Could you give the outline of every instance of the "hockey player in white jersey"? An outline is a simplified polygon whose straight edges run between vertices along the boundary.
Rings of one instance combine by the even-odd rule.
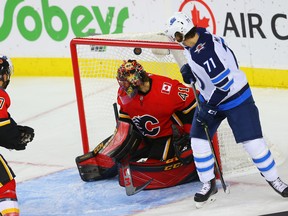
[[[244,148],[251,157],[254,163],[262,175],[273,189],[283,197],[288,197],[288,186],[279,178],[274,159],[263,138],[258,109],[255,104],[252,93],[244,73],[240,70],[235,56],[232,50],[228,47],[223,38],[210,33],[205,29],[194,26],[191,19],[185,14],[181,12],[176,12],[168,21],[166,27],[165,34],[172,40],[177,42],[184,47],[184,53],[187,59],[188,64],[184,65],[181,69],[184,82],[189,84],[196,82],[200,91],[199,102],[200,109],[197,108],[193,119],[191,133],[191,143],[195,162],[198,173],[203,186],[200,192],[196,193],[194,199],[197,204],[205,202],[213,195],[217,193],[217,188],[215,183],[214,166],[214,158],[203,126],[207,127],[211,137],[214,135],[222,120],[226,118],[233,132],[236,142],[243,144]]]

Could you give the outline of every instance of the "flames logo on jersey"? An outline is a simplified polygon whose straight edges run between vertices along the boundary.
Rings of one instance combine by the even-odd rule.
[[[152,136],[150,137],[156,136],[159,134],[160,130],[159,121],[154,117],[150,115],[145,115],[141,116],[138,116],[133,118],[132,120],[134,124],[135,124],[139,131],[143,136]]]

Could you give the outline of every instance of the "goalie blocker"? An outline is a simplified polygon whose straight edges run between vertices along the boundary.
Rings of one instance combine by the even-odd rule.
[[[175,148],[177,153],[176,156],[165,161],[150,159],[145,159],[141,158],[141,150],[143,147],[142,137],[138,132],[134,130],[132,125],[126,122],[119,121],[113,135],[109,137],[95,147],[93,151],[77,157],[76,162],[81,179],[88,182],[115,177],[119,172],[119,176],[118,178],[120,186],[125,186],[121,163],[128,157],[132,159],[129,162],[132,180],[135,187],[141,186],[151,179],[153,179],[151,183],[144,189],[152,189],[165,188],[190,182],[198,179],[198,177],[193,160],[191,160],[192,154],[190,144],[183,148]]]

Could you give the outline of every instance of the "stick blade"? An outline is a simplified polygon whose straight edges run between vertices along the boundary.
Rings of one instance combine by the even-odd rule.
[[[134,187],[132,178],[130,168],[129,163],[128,161],[124,161],[122,165],[122,170],[124,179],[124,183],[127,196],[130,196],[135,194],[141,191],[147,187],[153,180],[153,179],[148,180],[147,182],[142,185],[138,186],[139,187]]]
[[[145,183],[141,186],[135,187],[131,186],[133,187],[125,187],[127,196],[135,195],[136,194],[146,188],[153,180],[154,179],[151,179]]]

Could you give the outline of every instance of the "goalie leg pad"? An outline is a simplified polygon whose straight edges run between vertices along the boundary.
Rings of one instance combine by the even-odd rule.
[[[102,154],[98,154],[104,147],[107,142],[111,139],[111,136],[107,138],[95,147],[93,151],[87,153],[80,156],[76,157],[75,161],[81,178],[84,181],[88,181],[86,182],[110,178],[116,176],[117,174],[117,167],[113,159],[107,156]]]
[[[88,182],[90,181],[94,181],[104,179],[111,178],[117,175],[117,166],[113,159],[111,157],[104,155],[100,153],[95,156],[92,152],[83,155],[76,158],[76,162],[81,179]]]
[[[142,141],[142,137],[140,134],[133,130],[133,126],[130,124],[125,122],[119,121],[118,127],[115,130],[114,134],[106,139],[94,148],[94,150],[83,155],[77,157],[76,162],[80,176],[83,181],[93,181],[110,178],[115,176],[118,174],[117,169],[117,165],[115,161],[119,161],[136,150]]]
[[[145,162],[136,162],[130,161],[130,166],[133,183],[135,187],[142,185],[151,179],[153,179],[151,183],[145,188],[145,190],[165,188],[183,184],[190,182],[199,180],[196,169],[195,165],[192,160],[188,165],[183,163],[176,157],[164,161],[154,160],[149,159]],[[119,185],[124,187],[124,177],[122,173],[121,167],[120,166],[119,175]]]
[[[139,133],[134,130],[133,131],[133,126],[129,123],[121,121],[118,121],[118,126],[115,131],[114,134],[104,147],[100,152],[105,155],[107,155],[113,158],[117,161],[121,160],[129,154],[133,154],[136,150],[142,141],[142,137]]]

